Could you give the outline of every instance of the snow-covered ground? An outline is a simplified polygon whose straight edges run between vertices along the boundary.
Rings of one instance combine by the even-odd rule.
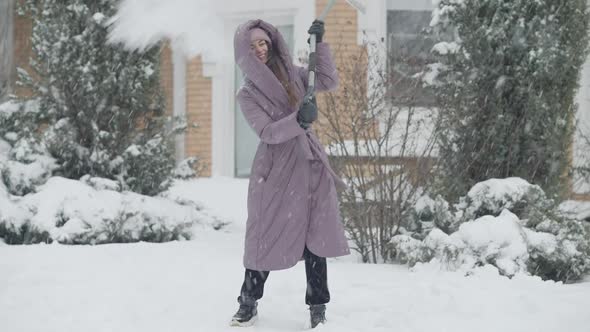
[[[237,309],[236,299],[243,278],[242,251],[246,206],[247,180],[222,178],[192,180],[173,187],[170,194],[190,198],[203,204],[209,212],[230,224],[218,231],[199,227],[193,240],[160,244],[143,243],[90,246],[39,245],[27,246],[0,245],[0,320],[3,331],[60,331],[122,331],[126,332],[199,331],[212,332],[241,330],[228,326],[229,319]],[[443,272],[434,265],[421,265],[411,271],[404,266],[359,264],[354,256],[329,260],[329,281],[332,297],[327,313],[328,323],[317,331],[359,332],[386,331],[431,332],[492,331],[496,332],[553,331],[586,332],[590,330],[590,281],[568,285],[542,281],[538,278],[520,275],[510,279],[499,276],[494,268],[481,268],[468,278],[458,272]],[[306,329],[308,313],[304,304],[305,286],[304,266],[301,262],[293,269],[271,273],[259,309],[260,318],[256,326],[246,329],[259,332],[298,331]]]

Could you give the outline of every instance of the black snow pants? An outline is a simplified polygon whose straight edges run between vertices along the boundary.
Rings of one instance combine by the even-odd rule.
[[[317,256],[310,251],[305,247],[303,255],[305,262],[307,285],[305,297],[305,303],[309,305],[322,304],[327,304],[330,300],[330,295],[327,282],[327,267],[326,258]],[[240,295],[258,300],[263,297],[264,286],[270,271],[258,271],[246,269],[244,281],[242,285]]]

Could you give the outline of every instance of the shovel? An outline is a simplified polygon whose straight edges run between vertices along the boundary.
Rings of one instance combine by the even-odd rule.
[[[316,35],[311,33],[309,42],[310,46],[310,50],[308,66],[309,73],[308,82],[308,89],[303,101],[303,103],[315,103],[315,88],[316,66]],[[324,21],[326,16],[333,6],[337,0],[330,0],[320,15],[316,20]],[[346,0],[346,2],[356,9],[364,14],[366,10],[365,6],[357,1],[353,0]]]

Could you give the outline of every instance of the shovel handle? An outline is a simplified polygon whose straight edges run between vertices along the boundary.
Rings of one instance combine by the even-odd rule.
[[[324,21],[326,16],[333,6],[335,4],[336,0],[330,0],[324,9],[321,14],[317,19],[321,21]]]
[[[310,38],[310,49],[308,69],[309,70],[308,85],[308,95],[313,95],[315,91],[315,81],[316,59],[316,35],[311,33]],[[321,14],[316,20],[324,21],[328,13],[335,4],[336,0],[330,0],[326,6],[323,10]]]

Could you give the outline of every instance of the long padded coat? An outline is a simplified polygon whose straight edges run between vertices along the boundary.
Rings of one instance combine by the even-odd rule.
[[[295,84],[300,103],[307,88],[307,70],[293,65],[286,43],[275,27],[261,20],[253,20],[239,26],[234,37],[235,61],[245,75],[245,81],[237,94],[238,103],[248,123],[260,139],[252,166],[247,201],[248,215],[245,241],[244,266],[252,270],[265,271],[285,269],[295,265],[301,258],[306,245],[311,252],[321,257],[334,257],[350,254],[341,219],[336,188],[345,189],[345,184],[330,167],[327,156],[321,144],[311,129],[303,130],[296,120],[298,106],[289,106],[287,92],[272,71],[254,55],[250,48],[250,28],[259,27],[266,31],[272,40],[272,52],[280,58],[290,82]],[[335,89],[339,83],[329,46],[321,42],[317,46],[317,60],[316,87],[317,91]]]

